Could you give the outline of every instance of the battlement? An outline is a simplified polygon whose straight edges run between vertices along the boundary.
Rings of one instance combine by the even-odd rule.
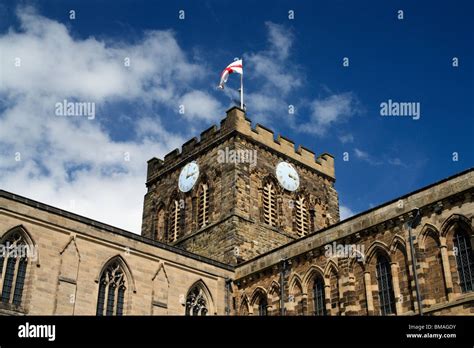
[[[175,165],[200,151],[213,142],[223,138],[233,132],[239,133],[254,141],[305,165],[331,178],[335,178],[334,165],[334,157],[329,154],[324,153],[316,157],[314,152],[300,145],[296,147],[294,141],[279,134],[276,137],[273,131],[259,124],[252,128],[250,120],[245,115],[244,111],[237,107],[233,107],[226,112],[227,116],[220,123],[220,128],[214,125],[201,133],[199,139],[195,137],[183,144],[181,149],[175,149],[164,156],[164,160],[153,158],[148,161],[147,182],[155,178],[163,170]]]

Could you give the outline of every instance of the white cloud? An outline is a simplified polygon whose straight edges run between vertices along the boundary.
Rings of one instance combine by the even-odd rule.
[[[341,205],[339,209],[340,211],[340,220],[342,221],[356,214],[349,208],[347,206]]]
[[[216,119],[216,115],[219,116],[218,112],[221,108],[220,103],[216,101],[213,97],[208,94],[201,91],[192,91],[182,96],[179,104],[184,106],[184,111],[183,116],[188,119],[207,120],[211,120],[211,121]]]
[[[258,92],[252,91],[246,94],[245,102],[248,106],[248,110],[254,120],[262,122],[274,121],[278,119],[283,120],[288,116],[288,104],[292,104],[285,101],[289,94],[303,85],[303,76],[298,65],[291,61],[291,50],[293,43],[294,37],[289,29],[284,26],[270,22],[266,22],[268,45],[264,50],[248,54],[244,56],[244,68],[245,70],[244,81],[248,75],[248,78],[259,86]]]
[[[407,165],[399,158],[389,158],[388,161],[388,163],[392,165],[397,166],[407,167]]]
[[[377,160],[367,152],[359,149],[355,147],[354,152],[357,158],[370,164],[371,165],[378,165],[382,164],[382,162]]]
[[[354,140],[354,138],[352,134],[343,134],[339,136],[339,140],[344,144],[348,143],[352,143]]]
[[[155,156],[162,156],[185,141],[186,130],[205,120],[220,116],[221,105],[210,95],[197,91],[194,84],[202,80],[207,73],[205,67],[189,62],[171,31],[152,31],[145,33],[142,39],[134,43],[101,41],[94,38],[78,39],[72,36],[64,25],[41,16],[32,9],[24,7],[17,9],[22,31],[11,29],[0,36],[0,50],[2,54],[2,82],[0,86],[1,109],[0,116],[0,187],[4,189],[120,227],[139,233],[145,188],[146,161]],[[54,114],[54,105],[64,99],[96,103],[96,117],[93,121],[83,117],[59,117]],[[176,134],[164,126],[164,117],[154,114],[156,108],[177,113],[180,100],[187,100],[188,110],[193,115]],[[124,102],[135,111],[124,118],[117,113]],[[131,66],[127,67],[123,64],[126,57],[130,58]],[[16,57],[21,58],[21,66],[14,67]],[[120,138],[114,137],[111,129],[123,134]]]
[[[299,125],[298,129],[302,132],[320,135],[324,135],[333,124],[345,122],[351,117],[357,114],[359,111],[357,98],[351,93],[342,93],[340,94],[334,94],[324,98],[318,98],[313,100],[310,105],[311,113],[309,122],[305,124]]]
[[[368,152],[356,148],[355,147],[354,152],[357,158],[370,164],[371,165],[377,166],[383,164],[387,164],[395,166],[402,166],[406,167],[406,164],[399,158],[386,158],[382,161],[377,159],[373,156],[368,153]]]
[[[287,59],[289,55],[291,46],[293,45],[293,35],[288,29],[281,25],[276,24],[271,22],[266,22],[265,24],[267,28],[268,34],[268,38],[270,45],[270,49],[273,55],[277,56],[282,60]]]
[[[356,147],[354,151],[356,156],[356,157],[360,159],[365,160],[369,159],[369,157],[368,153],[357,148]]]

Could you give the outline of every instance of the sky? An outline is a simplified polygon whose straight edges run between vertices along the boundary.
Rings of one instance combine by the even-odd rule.
[[[164,155],[223,118],[238,96],[239,78],[231,75],[224,91],[217,89],[220,71],[237,57],[243,58],[246,113],[253,123],[260,123],[312,150],[317,154],[330,153],[335,157],[337,190],[343,219],[455,174],[473,166],[474,96],[474,34],[472,21],[473,1],[238,1],[49,1],[1,1],[0,6],[0,188],[140,234],[147,159]],[[94,117],[58,115],[57,104],[64,101],[94,104]],[[390,101],[414,107],[404,116],[384,116],[381,105]]]

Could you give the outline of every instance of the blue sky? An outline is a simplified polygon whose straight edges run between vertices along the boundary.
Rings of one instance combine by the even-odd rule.
[[[239,78],[231,75],[225,93],[216,89],[220,71],[236,57],[244,56],[246,102],[248,117],[269,127],[320,154],[327,151],[336,158],[336,184],[344,216],[362,211],[471,167],[474,162],[472,135],[474,130],[473,5],[472,1],[258,1],[114,1],[47,1],[43,2],[3,2],[0,6],[0,157],[0,187],[66,209],[137,232],[140,224],[146,165],[146,160],[153,156],[160,157],[221,119],[235,96]],[[52,111],[56,102],[64,99],[95,102],[96,118],[58,118]],[[380,116],[380,104],[389,100],[420,103],[421,118]],[[131,67],[123,67],[124,56],[131,59]],[[459,67],[452,67],[452,57],[459,57]],[[288,105],[295,105],[296,114],[288,114]],[[76,20],[69,19],[69,10],[76,10]],[[397,19],[397,10],[404,10],[404,20]],[[185,115],[179,114],[179,105],[186,105]],[[349,57],[349,67],[343,67],[343,57]],[[184,10],[185,19],[178,19],[179,10]],[[15,58],[21,58],[21,66],[14,66]],[[294,19],[287,18],[290,10],[294,10]],[[344,152],[349,154],[349,161],[343,161]],[[458,160],[453,162],[453,153],[458,153]]]

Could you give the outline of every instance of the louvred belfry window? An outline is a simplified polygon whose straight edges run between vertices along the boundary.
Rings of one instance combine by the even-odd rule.
[[[170,210],[169,213],[169,222],[168,227],[169,225],[168,234],[168,242],[173,242],[177,240],[179,236],[180,230],[180,221],[181,209],[180,204],[178,200],[174,200],[171,204]]]
[[[294,206],[295,212],[296,227],[298,235],[301,236],[307,235],[309,232],[309,214],[304,197],[301,196],[296,199]]]
[[[269,225],[276,227],[277,225],[277,214],[276,193],[273,184],[269,183],[264,185],[263,192],[263,212],[264,222]]]
[[[209,188],[207,184],[202,184],[199,191],[198,202],[198,224],[199,228],[205,227],[209,222]]]

